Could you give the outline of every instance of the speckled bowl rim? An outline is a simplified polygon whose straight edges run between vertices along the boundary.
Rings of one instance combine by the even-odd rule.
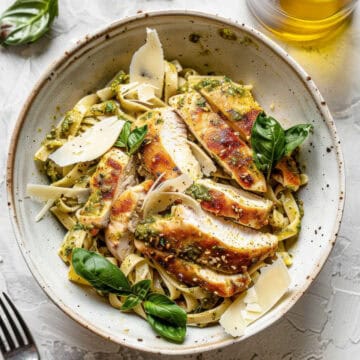
[[[32,274],[49,298],[70,317],[86,328],[99,335],[123,346],[147,352],[172,355],[191,354],[212,350],[240,342],[251,336],[257,334],[280,319],[297,301],[307,289],[318,274],[328,257],[337,237],[343,212],[345,195],[345,179],[344,162],[340,142],[332,116],[319,90],[311,78],[304,70],[289,54],[273,41],[259,31],[247,25],[215,15],[195,11],[177,10],[166,10],[142,13],[115,22],[91,35],[87,35],[78,42],[56,61],[51,64],[33,88],[24,105],[18,117],[10,142],[7,166],[7,186],[8,208],[14,233],[23,256]],[[134,345],[128,343],[88,323],[86,319],[77,314],[62,301],[48,286],[28,252],[21,236],[14,203],[15,197],[13,183],[13,177],[15,154],[20,131],[34,99],[51,78],[51,74],[57,70],[69,57],[74,55],[74,62],[77,58],[76,53],[95,40],[118,28],[147,17],[155,17],[170,16],[186,16],[203,19],[228,26],[237,28],[255,37],[290,65],[296,75],[303,83],[310,93],[329,129],[333,138],[337,159],[339,175],[339,191],[341,195],[338,200],[338,206],[336,219],[331,236],[325,247],[320,261],[315,265],[312,273],[290,299],[286,307],[273,314],[268,320],[256,333],[237,338],[228,338],[209,344],[189,346],[184,349],[178,348],[171,350],[146,347],[141,343]]]

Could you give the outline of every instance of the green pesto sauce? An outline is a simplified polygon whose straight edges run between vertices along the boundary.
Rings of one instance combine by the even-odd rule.
[[[206,99],[202,97],[196,102],[197,107],[198,106],[201,107],[205,107],[206,105]]]
[[[244,89],[241,87],[234,85],[236,84],[230,83],[229,84],[226,88],[225,91],[228,95],[233,96],[240,96],[244,95]]]
[[[183,96],[179,99],[178,103],[180,106],[184,106],[185,100],[185,96]]]
[[[112,100],[108,101],[106,101],[105,104],[105,108],[104,110],[105,114],[112,114],[114,113],[116,109],[116,105],[114,101]]]
[[[192,261],[196,261],[199,258],[203,251],[202,249],[192,245],[188,245],[181,253],[181,256]]]
[[[114,80],[111,82],[110,87],[113,89],[111,90],[116,90],[116,87],[121,84],[128,84],[130,80],[130,76],[123,71],[121,70],[116,76]]]
[[[56,130],[54,126],[53,126],[49,133],[46,135],[46,139],[48,140],[52,140],[56,138]]]
[[[191,196],[196,199],[200,200],[211,201],[212,199],[212,197],[210,193],[209,192],[208,187],[207,189],[204,185],[198,184],[194,184],[186,190],[186,194],[187,194]]]
[[[73,226],[72,230],[77,231],[82,230],[86,230],[86,228],[83,224],[79,223],[77,223]]]
[[[223,28],[219,30],[219,34],[223,39],[230,40],[237,40],[237,37],[235,33],[230,29],[226,28]]]
[[[141,240],[145,240],[151,237],[156,236],[160,233],[159,232],[151,227],[151,224],[145,223],[141,223],[137,225],[135,232],[135,236],[136,238]]]
[[[201,81],[194,86],[195,89],[198,90],[204,89],[210,91],[221,85],[221,81],[220,80],[212,79],[208,78],[210,79],[205,79]]]
[[[44,170],[51,182],[54,182],[60,180],[63,176],[61,169],[51,160],[47,160],[44,164]]]
[[[63,137],[67,136],[71,126],[73,123],[72,115],[71,112],[68,112],[65,117],[62,123],[61,124],[60,133],[61,131],[61,136]]]
[[[229,110],[228,112],[230,116],[231,120],[236,121],[238,121],[242,119],[242,115],[240,113],[233,109]]]
[[[100,213],[104,203],[102,199],[101,192],[100,190],[97,191],[92,193],[89,198],[87,203],[84,209],[87,214],[91,214],[96,215]]]

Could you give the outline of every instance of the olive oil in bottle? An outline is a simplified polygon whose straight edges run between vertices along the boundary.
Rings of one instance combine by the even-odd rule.
[[[251,10],[256,17],[267,29],[288,40],[303,41],[318,39],[334,31],[349,17],[355,6],[357,0],[263,0],[248,0],[248,4]]]

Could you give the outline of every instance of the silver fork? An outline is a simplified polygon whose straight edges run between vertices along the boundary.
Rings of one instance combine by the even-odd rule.
[[[0,350],[6,360],[38,360],[40,357],[34,340],[28,328],[20,314],[8,296],[3,291],[4,301],[0,296],[0,306],[5,316],[0,315],[0,328],[2,332],[0,336]],[[9,310],[11,310],[13,314],[12,316]]]

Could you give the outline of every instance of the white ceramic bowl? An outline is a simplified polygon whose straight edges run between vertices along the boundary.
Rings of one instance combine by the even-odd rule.
[[[88,36],[67,52],[45,73],[29,96],[20,115],[13,135],[8,163],[8,196],[13,225],[20,248],[32,273],[49,297],[66,313],[81,324],[98,334],[126,346],[150,352],[177,354],[201,352],[237,342],[257,333],[274,322],[290,309],[312,282],[324,263],[335,241],[342,214],[344,195],[344,171],[341,151],[333,120],[325,103],[313,81],[287,53],[261,33],[242,24],[234,23],[218,17],[199,13],[166,11],[139,15],[113,24],[92,36]],[[302,148],[301,154],[310,182],[299,194],[305,205],[305,212],[300,238],[292,249],[294,263],[290,270],[292,281],[288,294],[267,314],[248,328],[244,337],[235,339],[225,334],[220,325],[206,328],[189,328],[185,343],[181,345],[172,344],[157,337],[147,324],[137,316],[121,313],[101,298],[67,280],[67,268],[56,253],[65,232],[54,218],[49,215],[37,224],[33,220],[41,205],[25,198],[26,183],[46,183],[45,177],[39,173],[33,160],[33,155],[44,135],[51,127],[57,106],[63,111],[72,107],[77,100],[88,92],[101,87],[121,68],[127,69],[133,52],[144,43],[146,26],[157,29],[163,45],[167,59],[178,59],[183,65],[194,67],[204,73],[215,71],[254,85],[254,95],[268,113],[279,119],[287,127],[296,123],[310,122],[315,126],[315,132]],[[229,28],[236,34],[236,40],[225,40],[219,34],[219,29]],[[194,33],[201,35],[197,43],[189,41],[189,36]],[[274,111],[270,110],[271,104],[275,105]]]

